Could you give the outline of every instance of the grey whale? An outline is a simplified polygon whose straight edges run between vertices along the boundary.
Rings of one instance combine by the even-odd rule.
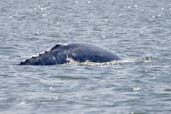
[[[49,65],[62,64],[67,63],[69,62],[67,58],[70,58],[74,60],[75,61],[81,62],[85,62],[87,61],[100,63],[105,62],[109,62],[115,60],[122,60],[119,56],[109,51],[99,47],[91,44],[76,43],[72,43],[67,45],[58,44],[53,47],[53,48],[48,51],[46,51],[42,54],[39,54],[38,56],[27,59],[23,62],[20,62],[19,65]]]

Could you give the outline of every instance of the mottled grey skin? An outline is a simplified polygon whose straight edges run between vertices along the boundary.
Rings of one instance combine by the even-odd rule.
[[[67,58],[71,58],[76,61],[81,62],[89,61],[94,62],[102,63],[103,62],[107,62],[115,60],[120,60],[122,59],[118,56],[106,50],[96,46],[89,44],[82,44],[74,43],[72,44],[64,45],[60,45],[58,44],[55,46],[49,51],[45,51],[45,53],[41,54],[38,55],[40,56],[30,58],[26,60],[25,61],[20,63],[19,65],[48,65],[63,64],[69,62],[67,59]]]

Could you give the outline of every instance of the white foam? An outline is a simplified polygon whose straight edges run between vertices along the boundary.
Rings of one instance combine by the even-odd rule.
[[[152,57],[145,57],[143,58],[129,58],[121,60],[116,60],[108,62],[99,63],[88,61],[88,60],[84,62],[80,62],[76,61],[71,58],[67,58],[66,60],[70,62],[67,64],[74,64],[83,65],[98,66],[114,65],[121,64],[131,63],[144,62],[151,62]]]

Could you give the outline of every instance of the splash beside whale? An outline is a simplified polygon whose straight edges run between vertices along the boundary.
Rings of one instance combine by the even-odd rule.
[[[113,53],[102,48],[89,44],[76,43],[72,43],[72,44],[65,45],[59,44],[55,45],[50,51],[46,51],[42,54],[39,54],[38,56],[27,59],[23,62],[20,62],[19,65],[49,65],[62,64],[67,63],[69,62],[67,58],[70,58],[74,60],[75,61],[81,62],[85,62],[87,61],[99,63],[108,62],[115,60],[123,60],[117,55],[116,55]]]

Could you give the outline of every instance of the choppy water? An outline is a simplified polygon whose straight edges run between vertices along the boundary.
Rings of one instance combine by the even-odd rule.
[[[0,0],[0,89],[0,113],[4,114],[90,114],[171,114],[171,23],[171,0]],[[152,57],[151,62],[127,62],[120,64],[93,65],[85,64],[70,64],[50,66],[17,66],[16,64],[33,55],[48,49],[58,43],[68,43],[70,42],[82,42],[95,44],[113,51],[126,60],[148,57]]]

